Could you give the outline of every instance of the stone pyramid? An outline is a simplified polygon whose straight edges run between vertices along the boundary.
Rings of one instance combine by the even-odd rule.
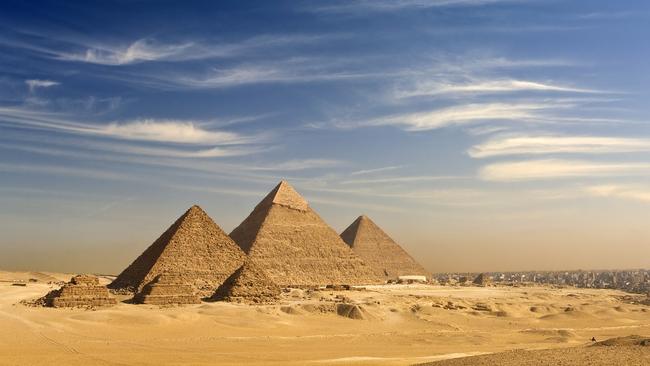
[[[279,300],[281,292],[281,288],[269,278],[267,274],[254,262],[249,260],[243,265],[220,286],[212,297],[215,300],[222,300],[236,302],[260,304],[273,303]]]
[[[183,282],[183,278],[177,274],[173,274],[168,272],[164,272],[156,277],[154,280],[143,287],[142,291],[135,295],[134,299],[136,303],[158,305],[194,304],[201,303],[199,296],[194,293],[193,287]]]
[[[153,280],[157,276],[165,272],[173,273],[180,277],[182,282],[193,286],[200,296],[210,296],[244,261],[245,255],[242,251],[232,240],[200,207],[195,205],[188,210],[108,286],[113,289],[122,289],[134,292],[141,292],[144,286]]]
[[[299,195],[287,182],[281,181],[254,209],[250,215],[230,234],[232,238],[262,270],[266,272],[272,281],[282,286],[314,286],[332,284],[364,284],[382,282],[374,273],[309,206],[306,200]]]
[[[114,305],[117,303],[116,299],[109,294],[108,289],[104,286],[100,285],[97,277],[89,275],[78,275],[72,278],[70,282],[66,284],[60,289],[52,291],[45,296],[45,305],[55,307],[85,307],[108,306]]]
[[[481,286],[485,286],[489,284],[490,283],[490,279],[489,278],[486,274],[482,273],[481,273],[475,277],[472,283],[475,285]]]
[[[370,219],[366,216],[360,216],[347,228],[342,232],[341,237],[352,249],[359,256],[372,267],[376,274],[387,280],[396,278],[407,275],[421,275],[429,278],[430,274],[419,264],[400,246]]]

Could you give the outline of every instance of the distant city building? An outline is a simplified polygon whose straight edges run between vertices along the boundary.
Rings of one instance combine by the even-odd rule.
[[[432,276],[441,284],[464,284],[468,282],[468,278],[490,278],[494,284],[515,285],[536,284],[558,286],[571,286],[581,288],[608,289],[616,289],[629,292],[646,294],[650,293],[650,270],[589,271],[578,270],[574,271],[532,271],[510,272],[460,273],[439,273]]]

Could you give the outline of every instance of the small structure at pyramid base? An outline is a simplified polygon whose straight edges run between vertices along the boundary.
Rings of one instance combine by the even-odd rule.
[[[220,286],[212,297],[213,300],[219,300],[242,303],[253,304],[269,304],[277,302],[280,298],[281,290],[280,286],[271,280],[263,269],[262,269],[254,262],[249,260],[238,269]]]
[[[97,277],[90,275],[78,275],[73,277],[69,283],[65,284],[62,288],[52,291],[45,296],[45,305],[53,307],[88,307],[111,306],[116,304],[117,300],[109,294],[108,289],[104,286],[100,285]]]
[[[134,302],[139,304],[162,305],[201,304],[199,296],[194,293],[193,287],[185,282],[182,277],[178,274],[169,273],[165,272],[155,277],[155,279],[143,287],[142,291],[138,293],[134,296]]]

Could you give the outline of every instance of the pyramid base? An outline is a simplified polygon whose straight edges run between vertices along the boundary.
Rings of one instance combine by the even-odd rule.
[[[199,304],[202,302],[198,296],[190,295],[174,295],[154,296],[150,296],[146,295],[144,296],[138,296],[134,297],[134,302],[139,304],[158,305],[174,305],[195,304]]]

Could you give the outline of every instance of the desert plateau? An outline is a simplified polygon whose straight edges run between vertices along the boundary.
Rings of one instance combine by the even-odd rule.
[[[507,356],[519,356],[522,350],[539,352],[541,363],[525,363],[522,358],[508,364],[501,358],[476,363],[448,362],[440,365],[545,365],[554,350],[574,354],[573,348],[591,346],[592,336],[598,340],[650,333],[650,306],[638,304],[629,294],[612,290],[560,289],[548,287],[506,287],[440,286],[420,284],[367,286],[363,289],[342,291],[323,289],[317,291],[296,289],[283,293],[279,303],[272,305],[254,305],[220,302],[205,302],[193,305],[173,306],[136,305],[122,302],[112,307],[59,309],[24,305],[57,287],[45,281],[69,281],[70,274],[1,272],[0,293],[0,365],[214,365],[411,365],[477,355],[489,355],[505,351]],[[624,364],[643,365],[650,359],[650,347],[628,346],[630,362],[617,363],[621,356],[613,351],[589,357],[603,359],[590,365]],[[12,286],[11,281],[39,279],[24,286]],[[112,278],[103,276],[100,281],[107,285]]]

